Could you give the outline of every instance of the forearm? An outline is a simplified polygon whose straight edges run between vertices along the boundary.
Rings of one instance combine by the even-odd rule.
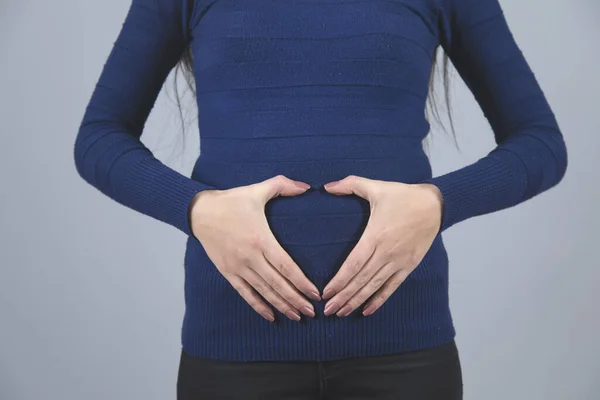
[[[534,128],[513,135],[495,148],[487,155],[476,162],[454,171],[430,179],[425,182],[437,185],[442,195],[443,203],[442,231],[457,223],[472,217],[489,213],[514,206],[545,191],[558,183],[564,176],[567,165],[567,156],[565,143],[558,129]]]
[[[205,189],[215,189],[211,186],[191,179],[162,163],[135,137],[116,125],[84,122],[81,126],[74,147],[74,157],[77,171],[84,180],[114,200],[121,204],[176,227],[187,234],[191,234],[188,211],[190,203],[196,193]]]

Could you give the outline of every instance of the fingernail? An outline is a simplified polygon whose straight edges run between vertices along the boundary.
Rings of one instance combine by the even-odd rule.
[[[321,299],[320,294],[319,296],[318,292],[312,291],[310,292],[309,293],[309,297],[313,299],[313,300],[320,301]]]
[[[263,317],[264,318],[271,322],[275,321],[274,320],[274,315],[270,313],[266,312],[261,312],[261,314]]]
[[[324,185],[325,188],[330,188],[340,183],[338,182],[340,181],[332,181],[334,182],[330,182]]]
[[[351,310],[351,306],[347,304],[346,304],[338,311],[337,316],[342,317],[343,317],[349,314]]]
[[[314,311],[311,308],[307,306],[303,306],[301,309],[302,313],[311,317],[314,317],[315,315]]]
[[[305,189],[307,189],[311,187],[309,184],[299,181],[294,181],[294,184],[299,187]]]
[[[367,316],[368,315],[372,314],[375,310],[375,306],[374,305],[370,305],[363,310],[363,315]]]
[[[285,315],[289,318],[296,321],[300,321],[301,317],[301,316],[292,310],[289,310],[285,312]]]
[[[334,293],[333,289],[329,288],[328,288],[324,291],[323,295],[323,299],[326,299],[331,297]]]
[[[327,315],[329,315],[335,312],[339,306],[338,305],[338,304],[334,302],[327,304],[327,305],[324,310],[324,314]]]

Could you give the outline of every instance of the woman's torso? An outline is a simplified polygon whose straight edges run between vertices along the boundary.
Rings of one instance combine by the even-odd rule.
[[[369,203],[356,195],[334,196],[320,186],[351,174],[382,180],[415,183],[431,177],[431,167],[421,145],[430,128],[424,114],[433,55],[438,42],[435,29],[437,12],[433,1],[406,0],[388,1],[310,0],[253,1],[219,0],[207,8],[194,27],[191,48],[194,56],[200,135],[200,154],[191,177],[222,189],[255,183],[279,174],[311,184],[313,189],[297,197],[277,197],[268,202],[265,211],[274,235],[311,280],[322,290],[357,242],[369,219]],[[380,311],[367,318],[320,317],[304,322],[282,321],[287,330],[264,324],[216,271],[197,240],[189,237],[186,258],[186,318],[183,335],[190,352],[212,354],[215,334],[231,345],[227,358],[257,358],[282,357],[319,359],[399,349],[401,339],[407,348],[446,340],[453,335],[447,304],[447,259],[442,240],[438,237],[423,261]],[[360,330],[352,349],[331,347],[324,349],[325,342],[341,337],[353,330]],[[370,343],[368,338],[385,328],[394,339]],[[210,308],[218,302],[239,320],[219,317],[221,309]],[[303,351],[288,347],[287,339],[306,342]],[[243,329],[255,332],[261,339],[244,339]],[[245,345],[260,349],[240,354]],[[323,303],[314,303],[322,315]]]

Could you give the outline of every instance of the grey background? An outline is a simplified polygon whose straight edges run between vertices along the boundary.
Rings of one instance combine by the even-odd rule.
[[[129,0],[81,1],[3,0],[0,4],[0,122],[2,130],[0,233],[0,400],[74,399],[174,399],[183,312],[183,258],[185,237],[176,229],[134,212],[105,197],[77,176],[71,150],[85,106],[129,6]],[[510,26],[553,107],[566,138],[570,162],[566,176],[559,186],[517,207],[462,222],[444,233],[451,261],[451,301],[465,378],[465,399],[590,400],[600,398],[600,354],[598,230],[600,219],[598,212],[600,171],[594,159],[600,144],[598,52],[600,6],[596,0],[502,0]],[[472,96],[454,72],[453,109],[461,151],[436,127],[430,153],[436,175],[477,160],[494,146],[492,132]],[[184,159],[177,159],[182,144],[177,110],[169,91],[161,94],[142,138],[158,157],[180,172],[189,173],[198,149],[192,120]]]

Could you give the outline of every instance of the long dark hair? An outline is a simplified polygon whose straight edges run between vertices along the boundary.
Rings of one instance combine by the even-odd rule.
[[[439,45],[438,48],[434,50],[429,82],[429,89],[427,103],[425,110],[425,115],[428,121],[432,121],[431,116],[435,120],[447,135],[448,131],[441,117],[439,100],[436,85],[436,76],[441,75],[442,79],[444,98],[449,123],[455,144],[458,149],[450,105],[450,62],[448,56]],[[182,110],[182,103],[178,85],[178,76],[182,75],[185,81],[186,89],[192,92],[194,99],[196,95],[193,68],[193,55],[189,46],[184,52],[180,60],[174,68],[174,84],[175,98],[180,116],[182,131],[185,132],[185,119]],[[424,150],[428,151],[428,142],[424,141]],[[439,60],[441,52],[443,59]],[[185,142],[185,133],[184,133],[183,138]],[[428,139],[430,135],[425,138]]]

